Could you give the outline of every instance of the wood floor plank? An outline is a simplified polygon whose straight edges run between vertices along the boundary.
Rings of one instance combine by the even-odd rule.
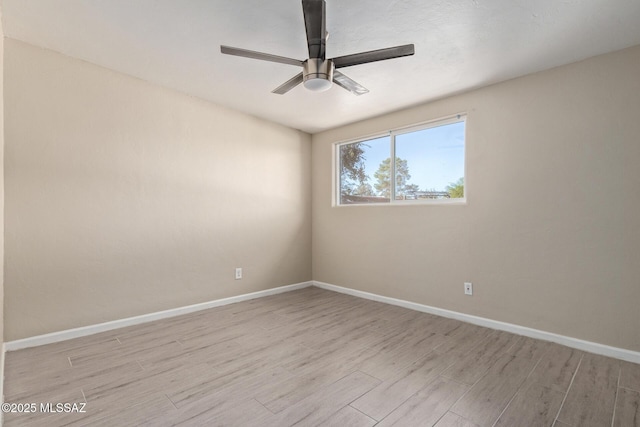
[[[449,409],[467,390],[468,386],[462,384],[443,377],[439,377],[428,386],[408,399],[408,400],[377,424],[378,427],[401,426],[411,427],[418,426],[431,426],[437,422]]]
[[[385,352],[381,352],[365,361],[358,366],[360,370],[384,381],[397,377],[398,373],[406,370],[407,367],[431,352],[445,339],[444,336],[434,333],[425,333],[423,336],[405,337],[402,344]]]
[[[543,357],[532,373],[530,378],[532,382],[545,386],[564,393],[568,390],[572,378],[584,353],[582,351],[563,346],[556,344],[549,344],[549,350]]]
[[[131,404],[137,401],[150,400],[159,393],[165,394],[169,390],[174,390],[186,383],[205,382],[209,380],[207,373],[195,369],[196,367],[185,367],[179,369],[171,368],[151,372],[143,371],[137,374],[129,376],[118,376],[106,379],[100,383],[90,384],[83,388],[88,404],[92,407],[107,408],[125,403]]]
[[[470,421],[465,419],[458,415],[452,412],[447,412],[438,422],[434,427],[478,427],[478,425]]]
[[[620,362],[621,369],[620,376],[620,382],[619,386],[639,392],[640,392],[640,364],[637,364],[629,362]]]
[[[328,426],[369,427],[370,427],[376,424],[375,420],[355,409],[350,406],[345,406],[333,415],[317,425]]]
[[[398,407],[415,393],[422,389],[439,376],[450,365],[450,360],[444,355],[438,353],[432,352],[412,364],[401,371],[393,378],[385,381],[352,403],[352,406],[372,418],[377,420],[381,420]]]
[[[184,366],[189,366],[198,364],[201,361],[196,357],[202,353],[191,353],[184,350],[179,343],[175,342],[176,346],[168,347],[162,352],[146,354],[135,360],[145,371],[151,372],[159,370],[164,370],[173,368],[177,369]],[[209,355],[205,360],[209,360],[211,356]]]
[[[132,406],[114,406],[106,408],[99,412],[94,412],[88,404],[87,407],[88,413],[83,417],[79,417],[74,414],[65,414],[64,425],[73,426],[90,426],[92,427],[127,426],[157,425],[158,423],[152,424],[153,420],[157,418],[159,414],[164,414],[165,417],[176,410],[167,397],[159,393],[152,396],[147,400],[132,402]],[[60,419],[59,422],[64,420]]]
[[[327,364],[332,364],[339,360],[343,365],[349,367],[356,366],[360,367],[367,363],[371,364],[376,360],[389,360],[392,353],[397,351],[398,347],[402,346],[407,334],[379,337],[377,334],[366,340],[369,344],[359,343],[355,346],[348,342],[340,342],[340,344],[328,346],[315,352],[305,359],[301,359],[281,364],[284,368],[297,375],[302,375],[312,373],[317,369]]]
[[[155,327],[146,327],[143,329],[130,329],[125,333],[115,336],[122,348],[134,348],[140,346],[158,345],[159,344],[176,341],[186,333],[207,328],[203,322],[192,319],[188,321],[183,319],[176,319],[176,324],[163,323],[162,328],[159,324]]]
[[[61,372],[67,370],[72,366],[65,352],[54,352],[49,355],[39,347],[27,349],[7,352],[5,356],[5,378],[7,387],[10,387],[14,384],[30,378],[38,378],[40,372]],[[38,354],[33,350],[38,349]],[[35,365],[38,369],[34,370]]]
[[[420,320],[428,324],[435,322],[431,318],[432,316],[414,311],[394,306],[389,306],[395,308],[390,312],[384,308],[377,308],[376,317],[369,322],[368,327],[371,331],[376,332],[382,335],[392,335],[407,329],[410,326],[417,320]],[[431,319],[427,323],[427,319]]]
[[[115,351],[116,350],[121,347],[121,343],[114,337],[103,341],[83,346],[79,348],[70,349],[70,350],[64,353],[71,359],[72,365],[78,360],[84,358],[88,358]]]
[[[278,413],[312,395],[319,389],[337,381],[352,372],[352,367],[343,365],[339,363],[333,363],[308,374],[291,376],[263,388],[262,392],[255,394],[255,398],[273,413]]]
[[[215,360],[223,360],[224,357],[228,357],[230,353],[236,353],[241,351],[241,345],[235,339],[217,339],[204,335],[197,337],[193,337],[189,339],[179,339],[178,342],[182,347],[184,351],[190,354],[196,354],[200,353],[209,355],[210,356],[217,356]]]
[[[620,369],[619,362],[611,358],[587,353],[583,357],[567,395],[566,400],[558,417],[559,421],[572,425],[584,427],[610,425],[612,420],[616,391]]]
[[[472,385],[486,373],[496,361],[510,349],[519,338],[515,335],[500,331],[496,333],[492,334],[468,352],[468,354],[457,361],[443,373],[443,376],[450,378],[456,381]]]
[[[290,426],[298,424],[305,425],[317,425],[325,421],[351,402],[378,385],[380,381],[372,377],[361,372],[355,372],[330,385],[320,389],[314,394],[281,412],[268,422],[262,425],[278,427],[285,426]]]
[[[453,406],[452,411],[481,426],[491,426],[498,418],[506,406],[516,393],[534,367],[536,362],[526,358],[519,358],[509,354],[501,357],[492,367],[487,374],[474,385],[465,396]]]
[[[253,377],[242,379],[221,389],[214,390],[208,393],[203,393],[183,401],[175,412],[168,413],[167,424],[172,426],[176,424],[189,425],[212,425],[204,421],[214,418],[217,414],[225,414],[224,418],[230,418],[230,414],[234,413],[238,407],[245,407],[247,404],[251,410],[255,410],[254,414],[257,413],[261,414],[259,420],[254,420],[254,425],[262,425],[265,421],[264,417],[270,418],[270,414],[264,407],[260,408],[255,404],[260,404],[252,398],[250,390],[253,384],[257,386],[265,381],[268,381],[268,377],[275,375],[282,374],[282,372],[273,372],[275,373],[257,375]],[[163,418],[162,422],[166,422]]]
[[[307,358],[299,358],[282,363],[281,366],[293,374],[298,376],[313,375],[318,371],[326,369],[329,366],[334,366],[339,360],[342,369],[352,370],[361,363],[372,355],[376,353],[377,346],[358,346],[354,348],[347,344],[339,348],[327,348],[312,352]]]
[[[513,345],[508,351],[511,354],[518,358],[529,359],[537,361],[547,354],[551,347],[551,343],[523,336],[518,336]]]
[[[366,321],[366,317],[364,317],[356,322],[351,322],[349,328],[332,326],[332,331],[314,329],[313,331],[308,331],[302,330],[296,342],[307,347],[317,350],[325,349],[329,348],[334,349],[347,345],[354,347],[361,345],[371,345],[373,341],[383,341],[383,335],[370,330]]]
[[[137,362],[143,365],[148,359],[154,359],[159,362],[165,359],[188,354],[179,343],[175,341],[159,341],[156,343],[149,342],[144,345],[134,346],[120,346],[101,352],[90,353],[86,352],[80,356],[70,356],[71,363],[74,368],[82,368],[89,369],[92,367],[99,367],[102,369],[111,366],[115,367],[120,366],[125,362]]]
[[[233,356],[221,361],[209,362],[209,365],[216,370],[223,373],[241,371],[251,369],[268,369],[290,361],[294,361],[308,357],[311,353],[310,349],[296,344],[292,344],[285,342],[279,342],[266,345],[247,349]]]
[[[175,416],[171,425],[180,426],[192,426],[196,427],[203,426],[239,426],[262,425],[268,424],[273,416],[269,411],[256,401],[252,399],[246,399],[224,410],[219,411],[214,408],[201,412],[196,415],[186,411],[182,411],[179,415]]]
[[[494,427],[547,427],[552,426],[565,395],[564,393],[530,382],[528,385],[519,390],[515,397],[509,404],[504,412],[500,417]]]
[[[11,386],[7,388],[5,395],[8,401],[25,401],[25,399],[50,399],[52,394],[56,394],[59,390],[76,389],[80,389],[93,384],[101,384],[108,380],[110,381],[116,378],[130,378],[135,375],[139,375],[143,370],[136,362],[123,361],[121,365],[93,366],[72,367],[62,371],[45,372],[38,377],[32,378],[25,378],[20,381],[11,382]]]
[[[212,343],[222,343],[222,342],[235,340],[244,336],[245,331],[242,325],[231,324],[226,326],[213,328],[199,328],[188,332],[177,339],[183,345],[185,349],[189,350],[192,345],[196,346],[201,345],[203,340]]]
[[[279,309],[272,311],[276,314],[281,315],[299,323],[303,324],[307,321],[315,316],[324,316],[347,309],[350,306],[356,306],[362,303],[355,298],[342,295],[328,295],[312,300],[307,300],[305,304],[285,306]]]
[[[255,368],[248,370],[217,374],[207,377],[206,364],[200,366],[195,372],[195,379],[188,381],[182,381],[179,385],[168,391],[167,395],[177,408],[181,408],[191,403],[196,402],[202,399],[217,395],[225,399],[234,398],[239,393],[246,398],[248,393],[244,388],[249,388],[252,397],[260,393],[263,387],[276,383],[291,377],[290,373],[280,367],[265,371]]]
[[[398,311],[396,317],[389,317],[387,312],[381,311],[379,317],[386,322],[380,323],[377,328],[379,332],[385,335],[396,335],[407,331],[411,329],[418,329],[427,332],[444,335],[441,330],[437,328],[443,318],[436,317],[426,313],[422,313],[397,307]],[[455,323],[450,327],[455,328]]]
[[[428,325],[430,331],[438,333],[447,336],[452,336],[457,334],[460,332],[461,328],[467,331],[474,330],[475,333],[477,327],[469,327],[468,330],[464,323],[458,320],[447,318],[442,317],[438,317],[435,321],[430,321]]]
[[[614,422],[613,423],[613,427],[640,427],[640,393],[629,389],[619,388],[616,402]]]
[[[452,330],[449,335],[444,334],[448,339],[435,350],[443,354],[448,354],[453,357],[457,356],[464,357],[469,351],[492,335],[498,332],[497,331],[479,327],[472,325],[467,326],[459,326]]]

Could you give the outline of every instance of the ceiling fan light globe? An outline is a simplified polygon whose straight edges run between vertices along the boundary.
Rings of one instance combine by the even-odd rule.
[[[303,84],[305,88],[311,91],[318,92],[323,92],[329,90],[332,86],[332,82],[324,78],[311,78],[306,80],[305,80]]]

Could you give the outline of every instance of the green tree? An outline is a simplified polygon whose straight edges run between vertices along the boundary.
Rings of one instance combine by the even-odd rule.
[[[361,196],[374,196],[375,194],[371,185],[367,182],[363,182],[358,185],[354,190],[353,194]]]
[[[378,169],[374,174],[374,177],[377,181],[374,186],[379,195],[387,198],[391,198],[391,184],[390,179],[391,159],[389,158],[382,161]],[[408,182],[411,177],[408,166],[407,161],[400,158],[396,157],[395,166],[395,176],[396,194],[400,195],[404,195],[408,184]]]
[[[463,198],[464,196],[464,177],[460,177],[455,183],[451,183],[446,187],[446,191],[448,192],[450,198]]]
[[[359,142],[360,143],[347,144],[340,146],[340,176],[341,174],[340,188],[342,194],[371,195],[373,191],[367,181],[369,177],[365,174],[365,150],[366,144]]]

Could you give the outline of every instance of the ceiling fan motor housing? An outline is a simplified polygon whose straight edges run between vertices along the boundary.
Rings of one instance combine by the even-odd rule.
[[[329,89],[332,85],[335,66],[332,60],[322,60],[318,58],[310,58],[303,63],[303,83],[306,88],[313,91],[324,91]]]

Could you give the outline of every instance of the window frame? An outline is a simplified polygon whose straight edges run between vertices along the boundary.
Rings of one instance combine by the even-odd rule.
[[[333,144],[332,157],[332,189],[332,207],[377,206],[398,206],[421,205],[466,205],[468,197],[467,166],[467,113],[463,112],[415,124],[352,139],[340,141]],[[390,158],[395,160],[396,144],[396,136],[460,122],[464,123],[463,169],[464,173],[464,197],[452,199],[448,198],[440,199],[434,199],[396,200],[395,161],[390,162],[390,175],[392,179],[390,186],[390,202],[360,203],[344,204],[340,203],[341,186],[340,175],[341,171],[340,156],[340,146],[366,141],[389,136]]]

